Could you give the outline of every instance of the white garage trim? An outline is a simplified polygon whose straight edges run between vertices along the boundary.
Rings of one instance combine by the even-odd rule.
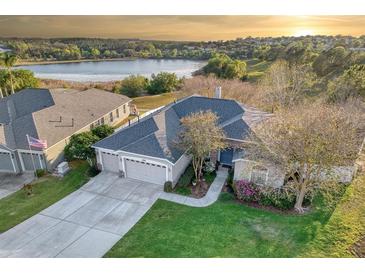
[[[16,173],[16,168],[15,163],[13,157],[16,157],[12,154],[10,154],[10,156],[13,167],[14,172]]]
[[[22,158],[21,155],[20,151],[19,150],[17,151],[20,162],[21,163],[21,167],[22,171],[26,171],[25,168],[25,166]]]
[[[174,165],[174,163],[173,163],[167,159],[163,158],[160,158],[146,155],[133,153],[126,151],[119,150],[116,152],[121,153],[123,153],[137,156],[138,157],[140,158],[138,159],[144,158],[142,159],[147,158],[149,158],[159,160],[165,161],[171,164],[172,165]],[[129,158],[133,158],[133,156],[123,156]],[[114,153],[117,151],[113,151]],[[148,161],[150,161],[149,159]],[[158,163],[160,163],[159,161]]]

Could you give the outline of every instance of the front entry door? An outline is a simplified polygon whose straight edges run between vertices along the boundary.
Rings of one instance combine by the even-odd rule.
[[[233,154],[233,148],[227,148],[229,149],[221,150],[220,155],[220,163],[223,165],[227,165],[232,166]]]

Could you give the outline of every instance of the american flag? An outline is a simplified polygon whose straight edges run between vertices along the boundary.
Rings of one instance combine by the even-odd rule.
[[[46,140],[42,140],[34,138],[30,136],[26,136],[28,137],[28,140],[29,146],[40,148],[47,148],[47,142]]]

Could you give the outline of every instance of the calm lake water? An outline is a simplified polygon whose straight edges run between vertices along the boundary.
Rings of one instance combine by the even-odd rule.
[[[148,77],[150,77],[152,73],[167,72],[171,72],[175,73],[180,77],[191,77],[192,73],[202,67],[205,63],[200,61],[184,60],[174,60],[164,59],[160,60],[148,59],[136,59],[138,60],[114,61],[86,62],[75,63],[53,64],[32,65],[26,66],[21,66],[17,67],[32,70],[37,78],[63,80],[84,82],[91,81],[99,82],[106,81],[120,80],[130,75],[142,75]]]

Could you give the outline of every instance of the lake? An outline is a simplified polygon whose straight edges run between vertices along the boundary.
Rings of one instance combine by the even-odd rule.
[[[136,60],[124,60],[108,61],[86,62],[55,64],[46,64],[20,66],[16,67],[30,70],[34,72],[36,77],[44,79],[52,79],[83,82],[100,82],[120,80],[129,76],[130,75],[142,75],[150,78],[152,73],[167,72],[176,73],[178,77],[191,77],[192,73],[202,67],[206,63],[201,61],[169,59],[138,59]]]

